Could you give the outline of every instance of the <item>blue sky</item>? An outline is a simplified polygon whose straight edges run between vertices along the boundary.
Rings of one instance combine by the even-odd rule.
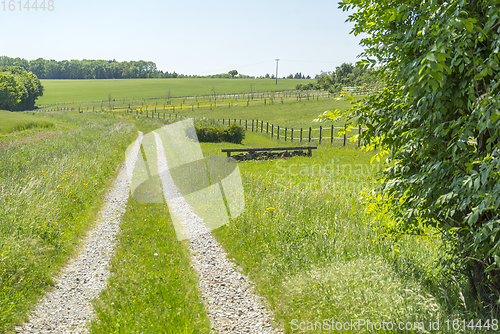
[[[146,60],[155,62],[160,70],[193,75],[204,75],[227,72],[234,69],[241,73],[256,76],[275,73],[275,59],[279,58],[279,77],[298,72],[313,76],[321,71],[331,71],[344,62],[355,63],[363,48],[359,44],[360,38],[349,34],[353,24],[345,23],[348,14],[338,9],[337,1],[311,0],[307,1],[281,0],[230,1],[226,0],[201,1],[197,0],[160,1],[156,0],[89,0],[85,1],[53,0],[53,11],[20,10],[16,1],[16,11],[10,11],[8,7],[9,0],[6,0],[6,11],[0,1],[0,55],[30,59],[42,58],[59,60],[86,59]],[[22,0],[23,7],[27,0]]]

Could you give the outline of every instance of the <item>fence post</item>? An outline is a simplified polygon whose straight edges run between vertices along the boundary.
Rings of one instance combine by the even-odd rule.
[[[309,127],[309,142],[311,142],[311,127]]]
[[[361,135],[362,131],[361,129],[361,125],[359,125],[358,128],[358,148],[360,147]]]
[[[277,138],[279,141],[280,132],[280,128],[278,125],[277,130]]]
[[[291,132],[291,142],[293,142],[293,137],[294,131],[292,127]]]
[[[269,131],[269,124],[267,121],[266,130],[267,135],[269,133],[268,129]]]
[[[230,120],[229,118],[228,120],[228,126],[230,126],[231,125]]]
[[[287,139],[287,127],[285,127],[285,137],[284,138],[286,142]]]
[[[248,130],[248,127],[247,120],[245,120],[245,130]]]
[[[302,142],[303,134],[303,130],[301,127],[300,132],[300,142]]]
[[[333,135],[334,127],[332,123],[331,128],[331,143],[333,143]]]
[[[321,144],[322,136],[322,126],[320,126],[319,131],[319,144]]]
[[[252,118],[252,133],[254,130],[254,121]]]
[[[346,146],[346,123],[344,126],[344,133],[343,146]]]
[[[273,137],[274,133],[274,126],[272,123],[271,130],[271,137]]]
[[[263,120],[261,120],[261,134],[263,131]]]

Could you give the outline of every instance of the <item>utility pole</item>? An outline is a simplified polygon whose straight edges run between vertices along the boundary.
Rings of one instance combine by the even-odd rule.
[[[275,59],[276,61],[276,86],[278,82],[278,65],[279,59]]]

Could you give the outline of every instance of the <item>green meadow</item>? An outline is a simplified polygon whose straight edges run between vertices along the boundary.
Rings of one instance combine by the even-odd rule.
[[[14,112],[0,110],[0,135],[5,135],[13,132],[18,131],[26,130],[36,128],[49,128],[54,126],[54,122],[50,120],[39,115]]]
[[[200,78],[162,78],[160,79],[121,79],[71,80],[41,80],[44,90],[44,95],[37,100],[37,106],[60,103],[101,101],[131,99],[158,98],[221,94],[244,93],[268,91],[280,91],[294,89],[298,83],[310,83],[314,80],[296,79],[280,79],[277,86],[274,79],[222,79]]]
[[[328,330],[324,323],[347,322],[353,319],[392,324],[393,330],[372,330],[364,326],[358,332],[403,333],[480,333],[480,329],[464,327],[453,328],[453,321],[488,320],[496,317],[466,299],[462,281],[450,282],[441,275],[436,264],[442,249],[436,230],[417,236],[392,235],[382,228],[389,217],[375,216],[363,202],[363,193],[376,185],[376,177],[384,163],[369,163],[374,153],[358,149],[356,143],[326,142],[313,151],[313,156],[265,161],[248,161],[239,163],[245,194],[245,210],[241,215],[213,232],[229,255],[255,283],[257,293],[265,297],[274,315],[274,324],[289,333],[320,333]],[[136,138],[138,129],[146,133],[176,120],[159,111],[152,119],[150,113],[127,110],[89,112],[59,111],[14,114],[29,123],[32,119],[53,125],[62,132],[52,137],[0,149],[0,331],[7,332],[16,324],[24,321],[38,299],[53,286],[53,277],[75,252],[81,237],[93,224],[104,194],[124,157],[125,148]],[[210,333],[210,326],[197,284],[197,277],[189,263],[188,241],[177,242],[166,205],[160,204],[139,204],[131,198],[128,203],[111,268],[109,284],[94,303],[96,318],[88,325],[92,333],[164,332],[169,333]],[[348,103],[327,97],[278,103],[249,105],[223,104],[216,108],[189,108],[177,110],[179,115],[187,117],[262,120],[285,127],[343,126],[343,121],[319,124],[311,121],[325,110],[349,108]],[[108,100],[105,84],[115,80],[87,81],[63,81],[51,80],[46,92],[47,103],[70,101],[100,99]],[[157,79],[172,83],[171,95],[210,94],[210,83],[221,82],[218,93],[251,90],[243,85],[260,80],[207,79],[206,86],[192,89],[182,84],[202,79]],[[297,144],[272,137],[264,133],[247,131],[243,144],[215,143],[200,143],[205,156],[222,155],[221,148],[287,146]],[[116,80],[130,91],[117,89],[115,98],[131,99],[135,96],[162,96],[169,91],[167,86],[154,88],[156,79],[147,79],[147,84],[137,86],[137,80]],[[15,132],[30,134],[33,129],[16,129],[13,113],[0,112],[0,117],[10,116],[6,122],[0,122],[8,134]],[[440,331],[429,330],[429,324],[440,322]],[[62,96],[52,96],[60,88]],[[322,329],[311,325],[322,322]],[[402,330],[397,328],[400,323],[407,327]]]

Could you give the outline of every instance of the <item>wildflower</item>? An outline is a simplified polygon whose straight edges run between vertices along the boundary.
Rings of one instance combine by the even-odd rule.
[[[264,212],[264,216],[266,213],[271,213],[271,215],[274,211],[276,209],[272,207],[268,207]]]

